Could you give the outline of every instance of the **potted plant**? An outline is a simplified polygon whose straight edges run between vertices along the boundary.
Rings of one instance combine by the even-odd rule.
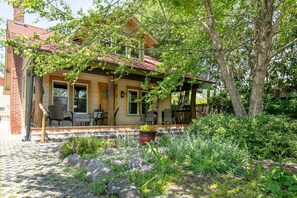
[[[151,141],[155,141],[155,137],[156,137],[157,130],[154,126],[146,124],[142,125],[141,125],[139,129],[139,140],[141,144],[146,144],[146,143]]]

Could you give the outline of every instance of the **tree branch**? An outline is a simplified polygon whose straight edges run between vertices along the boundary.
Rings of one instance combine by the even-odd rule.
[[[164,17],[165,24],[166,26],[167,32],[169,35],[169,27],[168,22],[164,8],[161,3],[160,0],[158,0],[158,2],[159,4]]]
[[[269,61],[270,60],[273,58],[288,47],[292,45],[297,42],[297,38],[294,39],[294,40],[288,43],[277,50],[274,54],[269,57]]]

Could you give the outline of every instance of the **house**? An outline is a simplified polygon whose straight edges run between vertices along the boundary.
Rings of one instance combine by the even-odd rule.
[[[36,88],[33,92],[33,101],[37,100],[38,95],[42,97],[42,102],[45,107],[54,104],[60,105],[64,111],[71,111],[77,114],[84,114],[91,113],[96,109],[104,109],[106,119],[106,124],[111,125],[115,123],[118,125],[128,125],[139,124],[140,115],[145,113],[149,106],[144,102],[139,103],[133,100],[140,99],[148,92],[141,90],[140,84],[144,81],[146,75],[150,72],[155,70],[159,62],[153,58],[145,55],[143,51],[139,51],[138,57],[130,58],[130,63],[133,70],[115,82],[113,72],[116,68],[121,63],[116,54],[112,54],[99,60],[107,64],[104,68],[96,68],[90,71],[86,71],[80,74],[76,83],[72,85],[64,78],[63,73],[68,72],[67,70],[59,70],[44,76],[41,80],[42,88],[37,88],[36,80],[34,86]],[[35,105],[30,106],[31,97],[29,92],[30,84],[30,70],[26,67],[31,60],[15,53],[13,47],[6,47],[6,57],[5,80],[4,84],[5,88],[4,93],[10,95],[10,102],[11,130],[12,134],[16,134],[24,132],[26,125],[30,125],[30,120],[27,112],[39,107]],[[35,33],[43,36],[48,34],[47,30],[29,25],[24,24],[24,18],[19,9],[14,9],[14,20],[7,20],[7,38],[11,39],[20,34],[30,37]],[[166,99],[159,101],[157,107],[159,116],[164,109],[171,109],[171,99],[169,95]],[[157,44],[156,39],[149,33],[145,35],[145,49]],[[139,22],[133,17],[128,23],[126,28],[137,26]],[[151,83],[157,83],[162,77],[151,78]],[[200,81],[207,82],[212,82],[200,77]],[[113,116],[115,111],[117,111],[117,117]],[[52,50],[49,46],[46,50],[51,51]]]
[[[6,95],[2,94],[4,93],[4,78],[1,74],[0,72],[0,121],[6,119],[8,119],[9,115],[9,111],[10,97]]]

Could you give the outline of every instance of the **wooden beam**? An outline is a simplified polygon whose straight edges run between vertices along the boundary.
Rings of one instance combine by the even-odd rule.
[[[115,88],[114,82],[114,78],[113,76],[109,76],[108,89],[108,126],[113,126],[114,124],[114,109],[115,111],[114,104],[115,99],[114,90],[114,86]]]
[[[40,102],[42,104],[43,80],[43,78],[38,76],[35,76],[34,81],[35,90],[34,105],[34,116],[33,114],[34,126],[36,127],[40,127],[42,123],[42,112],[40,108],[39,107]]]
[[[157,110],[157,117],[158,121],[157,119],[157,124],[162,125],[162,114],[161,101],[162,100],[158,99]]]
[[[196,97],[197,89],[197,85],[193,84],[195,85],[192,85],[191,96],[191,119],[196,119]]]

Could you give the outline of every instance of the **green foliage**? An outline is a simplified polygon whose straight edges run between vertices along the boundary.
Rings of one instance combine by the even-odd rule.
[[[85,167],[81,167],[83,168],[80,168],[76,170],[75,170],[73,174],[75,178],[81,181],[86,182],[87,180],[87,172]]]
[[[270,193],[278,197],[296,197],[297,195],[297,178],[296,174],[290,173],[285,172],[278,167],[271,167],[268,171],[264,171],[262,175],[258,178],[258,185],[262,191],[263,191],[267,194],[271,194]]]
[[[100,149],[104,149],[110,147],[115,146],[115,145],[114,141],[106,140],[95,138],[96,137],[90,138],[75,137],[67,140],[61,147],[61,156],[64,157],[65,157],[71,154],[77,154],[81,156],[86,156],[94,154],[95,156],[99,150]]]
[[[100,178],[92,182],[90,186],[91,186],[91,189],[94,195],[103,195],[106,191],[106,184],[109,182],[105,179],[107,178],[102,177],[104,178]]]
[[[139,128],[139,131],[142,132],[156,132],[156,130],[154,126],[146,124],[143,124],[145,125],[141,125]]]
[[[188,170],[198,173],[206,175],[212,174],[233,173],[240,170],[241,166],[247,159],[247,153],[243,150],[239,148],[234,144],[228,141],[223,141],[216,139],[200,139],[200,137],[189,136],[179,137],[172,137],[169,142],[165,143],[167,144],[166,153],[171,161]]]
[[[226,91],[222,91],[217,94],[210,97],[209,100],[209,104],[215,107],[216,108],[223,110],[223,111],[229,113],[234,113],[231,101],[229,96],[227,92]]]
[[[277,97],[273,97],[269,95],[267,95],[265,99],[264,108],[265,112],[276,115],[287,115],[291,117],[296,119],[297,117],[297,97],[289,97],[281,99]]]
[[[240,118],[230,115],[224,115],[220,114],[218,115],[214,115],[203,118],[194,122],[189,128],[190,133],[198,136],[199,138],[206,139],[212,138],[220,140],[228,140],[237,144],[241,149],[247,149],[252,157],[257,159],[266,158],[278,161],[282,158],[297,158],[297,145],[295,140],[297,139],[297,121],[284,116],[260,115],[253,118]]]

